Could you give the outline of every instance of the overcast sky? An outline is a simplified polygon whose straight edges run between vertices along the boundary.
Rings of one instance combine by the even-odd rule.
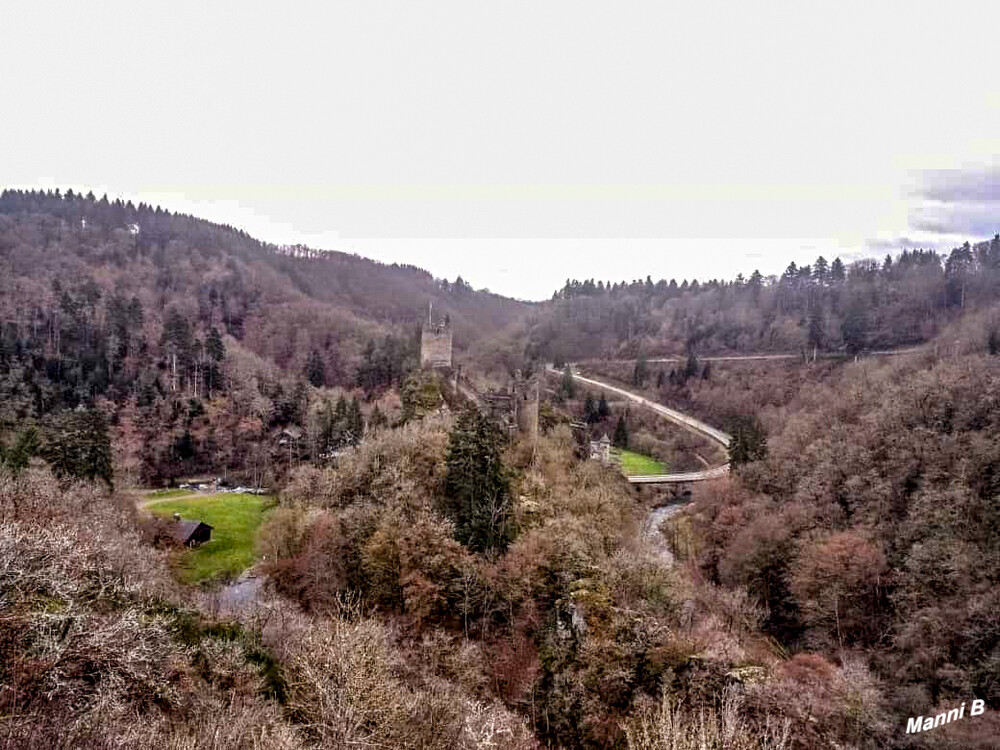
[[[854,257],[910,243],[945,246],[1000,230],[1000,66],[995,45],[1000,3],[866,2],[475,2],[135,2],[66,3],[4,0],[0,25],[0,185],[92,189],[240,226],[263,240],[353,251],[383,260],[410,263],[523,299],[545,298],[567,278],[730,278],[740,271],[778,272],[791,260],[808,263],[818,255]]]

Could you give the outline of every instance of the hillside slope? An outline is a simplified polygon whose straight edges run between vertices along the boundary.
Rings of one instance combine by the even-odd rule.
[[[199,324],[224,324],[227,332],[239,339],[247,336],[255,353],[273,358],[279,366],[304,365],[309,346],[341,349],[334,357],[348,364],[357,359],[368,336],[380,333],[411,331],[426,315],[431,302],[438,317],[452,319],[457,349],[506,325],[526,311],[529,304],[474,289],[460,278],[451,283],[413,266],[382,263],[346,253],[269,245],[233,228],[148,206],[67,194],[11,191],[0,193],[0,261],[4,269],[2,293],[5,321],[43,325],[55,303],[50,285],[57,280],[64,285],[94,283],[96,291],[138,294],[148,315],[176,303],[197,314]]]
[[[412,266],[387,265],[349,254],[267,245],[233,228],[147,206],[72,193],[5,191],[0,195],[0,450],[22,437],[28,447],[36,440],[25,432],[70,409],[98,407],[111,423],[116,452],[132,454],[127,462],[143,480],[232,467],[236,464],[270,465],[276,460],[280,429],[304,428],[311,458],[356,440],[373,410],[336,402],[354,396],[368,400],[399,387],[418,360],[419,328],[432,303],[436,321],[450,320],[457,352],[515,322],[530,305],[475,289],[459,278],[450,283]]]

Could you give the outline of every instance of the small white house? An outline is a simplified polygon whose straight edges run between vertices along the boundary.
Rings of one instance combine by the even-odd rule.
[[[611,463],[611,442],[606,433],[598,440],[590,442],[590,458],[593,460],[598,460],[604,463]]]

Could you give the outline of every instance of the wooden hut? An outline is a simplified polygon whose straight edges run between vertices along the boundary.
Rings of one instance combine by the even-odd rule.
[[[171,530],[171,534],[176,541],[186,546],[193,547],[198,546],[210,540],[211,536],[212,526],[203,522],[195,520],[182,520],[176,514]]]

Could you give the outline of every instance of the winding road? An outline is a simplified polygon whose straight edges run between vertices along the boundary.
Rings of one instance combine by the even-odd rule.
[[[602,381],[582,376],[574,370],[573,375],[575,380],[615,393],[652,410],[672,422],[694,433],[707,438],[720,445],[727,452],[731,436],[691,416],[669,408],[644,397]],[[628,481],[633,484],[677,484],[709,480],[726,476],[729,471],[729,463],[723,465],[693,472],[658,475],[629,476]],[[547,365],[547,372],[559,375],[560,371],[551,365]]]
[[[811,358],[807,353],[791,353],[748,354],[740,355],[717,355],[699,356],[698,360],[704,362],[723,362],[801,360]],[[889,349],[867,350],[861,353],[860,356],[899,356],[909,354],[918,353],[926,349],[924,345],[897,349]],[[685,361],[686,357],[682,356],[673,356],[669,357],[653,358],[646,359],[648,363],[677,363]],[[851,355],[844,352],[822,352],[815,355],[820,359],[849,359]],[[582,360],[576,364],[586,364],[590,362],[603,362],[626,363],[635,362],[635,359],[602,359],[600,360]]]

